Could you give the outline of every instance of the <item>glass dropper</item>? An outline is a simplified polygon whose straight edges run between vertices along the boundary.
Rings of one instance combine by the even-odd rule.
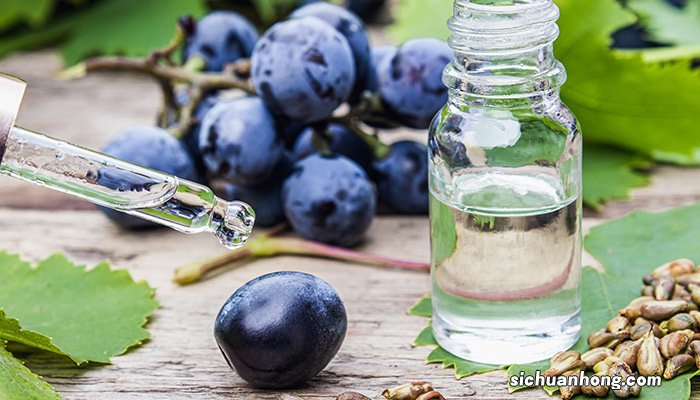
[[[18,127],[14,125],[27,83],[17,78],[0,74],[0,173],[79,197],[99,205],[127,213],[187,233],[212,232],[226,248],[237,248],[245,242],[251,233],[255,217],[251,206],[239,201],[226,201],[217,197],[210,188],[181,178],[119,160],[106,155]]]

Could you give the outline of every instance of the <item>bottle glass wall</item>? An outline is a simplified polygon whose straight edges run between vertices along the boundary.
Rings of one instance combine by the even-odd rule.
[[[566,79],[564,68],[553,56],[553,43],[558,35],[558,10],[551,0],[456,0],[450,26],[453,32],[449,43],[455,51],[455,58],[445,71],[443,79],[449,90],[449,102],[434,119],[430,131],[429,146],[433,329],[436,339],[443,348],[466,359],[493,364],[523,363],[544,359],[571,346],[579,337],[581,231],[581,133],[575,117],[560,100],[559,89]]]

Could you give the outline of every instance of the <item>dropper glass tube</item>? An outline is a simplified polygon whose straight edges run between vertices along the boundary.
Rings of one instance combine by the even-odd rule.
[[[0,173],[11,176],[85,199],[98,205],[124,212],[187,233],[212,232],[227,249],[241,246],[251,233],[254,221],[254,212],[247,204],[239,201],[226,201],[217,197],[210,188],[178,177],[132,164],[37,133],[15,126],[14,122],[26,85],[22,80],[0,74]]]

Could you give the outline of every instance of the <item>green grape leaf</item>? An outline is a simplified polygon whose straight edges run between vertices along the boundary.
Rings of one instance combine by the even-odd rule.
[[[631,0],[626,5],[640,15],[642,23],[648,32],[651,40],[660,43],[679,45],[697,44],[700,43],[700,0],[689,0],[684,8],[680,9],[671,5],[668,1],[662,0]]]
[[[0,400],[60,400],[61,396],[47,383],[41,379],[38,375],[34,374],[28,369],[17,359],[5,349],[5,342],[0,340]]]
[[[42,29],[22,30],[16,34],[0,36],[0,57],[3,57],[14,52],[22,50],[30,50],[35,49],[58,42],[62,38],[69,32],[71,26],[67,23],[52,23]]]
[[[700,236],[700,202],[662,212],[636,211],[618,219],[604,223],[592,228],[586,236],[584,242],[586,250],[604,265],[604,273],[590,267],[583,268],[581,286],[582,299],[581,310],[582,326],[580,340],[571,348],[581,351],[587,350],[586,338],[588,334],[603,327],[616,312],[638,296],[642,277],[652,269],[673,259],[686,258],[700,262],[700,248],[696,239]],[[689,398],[691,387],[690,380],[695,376],[700,375],[700,371],[692,371],[677,377],[670,381],[665,380],[660,387],[644,387],[639,398],[643,400],[684,399]],[[428,362],[440,362],[444,366],[461,368],[456,374],[458,379],[466,373],[474,373],[497,369],[499,366],[488,366],[463,360],[442,350],[432,352]],[[543,371],[548,365],[548,361],[523,365],[508,366],[508,376],[517,376],[521,371],[532,375],[537,370]],[[431,309],[430,296],[424,296],[409,310],[410,314],[427,317]],[[430,325],[419,334],[413,345],[435,345]],[[525,388],[517,386],[508,386],[511,392]],[[556,392],[557,388],[545,388],[550,395]]]
[[[6,340],[23,344],[32,347],[59,354],[63,354],[63,352],[52,343],[50,338],[40,334],[22,329],[17,319],[7,317],[3,309],[0,309],[0,337]],[[20,262],[18,258],[15,262]]]
[[[610,34],[634,19],[615,0],[604,0],[593,2],[584,2],[573,0],[558,0],[562,15],[560,21],[561,37],[555,48],[556,54],[566,67],[569,79],[562,89],[562,99],[575,113],[582,125],[584,138],[605,144],[609,144],[651,156],[657,160],[685,164],[697,164],[700,160],[700,137],[697,132],[700,121],[700,114],[691,111],[700,108],[700,81],[698,72],[690,70],[688,61],[669,64],[647,64],[640,55],[624,55],[609,50]]]
[[[205,12],[205,0],[103,0],[75,16],[70,22],[70,32],[61,47],[61,52],[67,64],[72,65],[87,57],[99,54],[116,54],[130,56],[143,56],[167,44],[176,31],[176,22],[179,17],[187,15],[200,16]]]
[[[549,368],[549,361],[547,360],[542,361],[529,364],[517,365],[512,365],[507,368],[508,382],[508,390],[510,394],[516,391],[527,389],[534,389],[530,387],[520,386],[513,386],[510,381],[510,377],[515,376],[519,376],[521,373],[526,376],[534,376],[539,371],[541,373]],[[545,386],[541,388],[547,392],[550,396],[559,391],[558,387]]]
[[[432,307],[431,298],[430,294],[425,294],[406,312],[410,315],[425,317],[431,318],[432,314]]]
[[[615,199],[625,199],[629,197],[629,190],[635,187],[646,186],[649,182],[649,177],[638,170],[643,169],[649,169],[652,165],[645,157],[618,150],[589,143],[585,145],[583,156],[583,200],[586,205],[597,210],[606,202]]]
[[[562,32],[555,44],[555,55],[567,67],[568,81],[561,89],[562,99],[573,111],[581,122],[584,138],[600,144],[611,145],[649,156],[657,160],[682,164],[700,164],[700,137],[697,133],[700,125],[700,113],[693,112],[700,107],[700,72],[689,69],[689,61],[658,64],[645,61],[644,54],[610,50],[610,35],[618,29],[636,21],[635,15],[614,0],[585,1],[575,0],[555,0],[561,11],[561,17],[558,23]],[[400,42],[415,37],[427,36],[445,39],[449,33],[444,22],[452,13],[452,0],[400,0],[395,24],[391,29],[392,36]],[[690,46],[675,50],[696,53],[697,49]],[[685,58],[681,52],[676,58]]]
[[[21,23],[26,23],[31,26],[37,26],[46,22],[51,15],[56,2],[56,0],[29,0],[13,1],[2,1],[1,6],[2,12],[0,12],[0,33]]]
[[[90,5],[54,21],[39,29],[25,29],[11,35],[6,35],[0,38],[0,56],[19,50],[35,48],[58,42],[66,64],[72,65],[87,57],[104,54],[109,55],[144,56],[154,50],[165,46],[174,35],[179,17],[187,15],[202,16],[206,10],[204,0],[153,0],[149,1],[131,0],[104,0]]]
[[[696,44],[667,47],[659,47],[634,50],[621,50],[619,51],[622,55],[626,52],[640,55],[646,63],[654,63],[684,60],[693,60],[700,57],[700,43]]]
[[[426,364],[440,364],[444,368],[450,368],[454,369],[455,376],[458,379],[480,373],[488,372],[499,369],[505,369],[506,367],[468,361],[455,356],[438,346],[429,354],[426,360]]]
[[[457,379],[480,373],[506,368],[505,366],[501,366],[478,363],[465,360],[451,354],[440,347],[435,340],[432,331],[432,325],[430,324],[424,329],[423,329],[413,343],[414,346],[435,346],[435,348],[428,356],[426,360],[427,364],[439,363],[444,368],[453,368]],[[417,316],[430,318],[432,314],[431,296],[426,294],[418,300],[416,304],[408,310],[408,314]]]
[[[639,285],[643,274],[664,263],[674,259],[687,258],[700,264],[700,202],[689,205],[675,208],[662,212],[635,211],[621,218],[593,227],[585,237],[584,244],[587,251],[604,265],[608,274],[620,279],[634,279]],[[639,295],[636,290],[629,295]]]
[[[66,355],[79,364],[88,361],[109,363],[111,357],[122,354],[130,347],[139,344],[150,336],[144,326],[148,318],[159,305],[153,298],[154,290],[144,282],[134,282],[127,270],[113,270],[104,262],[89,270],[82,266],[73,264],[62,255],[57,254],[39,262],[35,268],[15,255],[0,251],[0,306],[4,311],[0,316],[0,339],[15,341],[30,346]]]
[[[432,325],[429,323],[427,327],[422,330],[414,341],[413,345],[414,347],[425,346],[436,346],[438,345],[433,335],[432,329]]]

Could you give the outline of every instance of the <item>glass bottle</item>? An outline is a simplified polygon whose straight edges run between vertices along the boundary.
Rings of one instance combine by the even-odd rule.
[[[465,359],[492,364],[524,363],[544,359],[575,344],[579,335],[581,231],[581,133],[574,115],[560,100],[559,91],[566,78],[564,67],[554,58],[553,43],[559,32],[556,22],[560,12],[551,0],[455,0],[454,15],[448,23],[452,33],[449,42],[455,53],[454,61],[446,67],[443,79],[449,90],[448,104],[436,115],[430,129],[429,148],[433,326],[435,338],[444,349]]]

